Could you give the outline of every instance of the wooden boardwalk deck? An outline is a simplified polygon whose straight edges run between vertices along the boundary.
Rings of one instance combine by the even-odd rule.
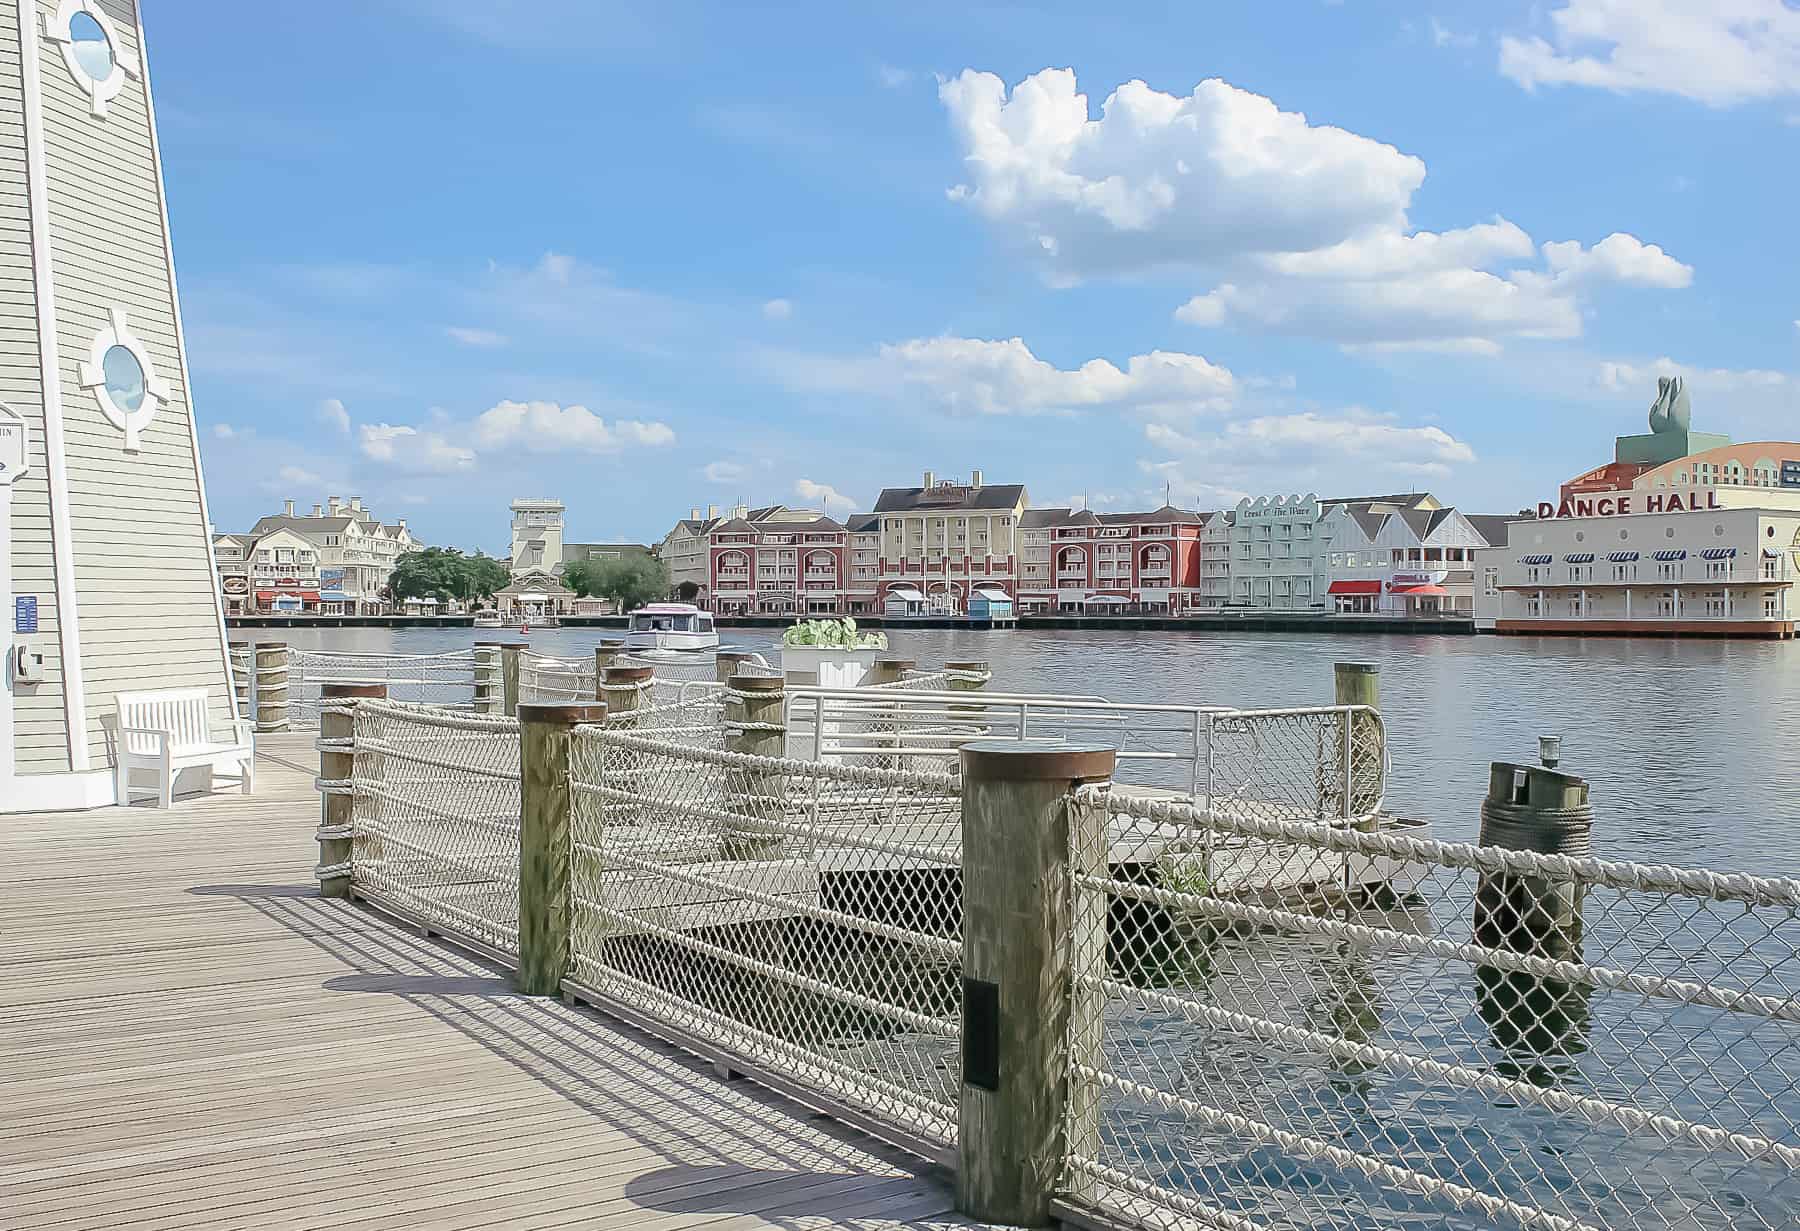
[[[218,794],[161,812],[146,808],[0,818],[0,1228],[487,1228],[613,1227],[622,1229],[960,1226],[943,1172],[743,1082],[725,1083],[674,1047],[590,1013],[512,993],[503,974],[347,902],[319,899],[312,877],[317,809],[309,735],[267,740],[255,798]]]

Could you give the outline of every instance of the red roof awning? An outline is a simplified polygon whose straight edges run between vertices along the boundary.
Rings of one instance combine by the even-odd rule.
[[[315,602],[319,601],[319,592],[315,590],[282,590],[278,591],[266,590],[257,590],[256,595],[257,601],[266,602],[278,597],[297,597],[303,600],[310,600]]]
[[[1381,582],[1373,580],[1346,580],[1332,582],[1328,590],[1328,594],[1377,595],[1381,592]]]
[[[1397,585],[1393,587],[1393,593],[1408,596],[1447,596],[1447,591],[1444,587],[1432,584],[1419,584],[1417,585]]]

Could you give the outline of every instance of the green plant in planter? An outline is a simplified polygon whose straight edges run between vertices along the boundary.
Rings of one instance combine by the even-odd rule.
[[[888,642],[883,632],[859,632],[853,619],[846,617],[841,619],[820,619],[800,621],[786,630],[782,640],[783,646],[855,649],[887,649]]]

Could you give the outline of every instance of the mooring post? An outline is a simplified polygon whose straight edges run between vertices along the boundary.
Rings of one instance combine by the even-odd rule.
[[[571,835],[570,759],[573,727],[604,722],[607,707],[597,702],[568,704],[523,704],[519,706],[521,791],[519,884],[519,963],[514,986],[529,995],[556,995],[566,970],[569,956]]]
[[[645,698],[654,675],[654,668],[646,666],[608,666],[601,677],[600,698],[605,704],[611,720],[609,724],[613,729],[635,729],[635,719],[625,717],[648,705]]]
[[[229,646],[229,661],[236,717],[247,722],[252,721],[254,712],[253,689],[253,659],[251,646],[246,643],[234,642]]]
[[[1488,791],[1481,805],[1480,845],[1582,858],[1592,855],[1592,812],[1588,784],[1583,778],[1546,767],[1493,762]],[[1536,876],[1503,872],[1480,875],[1473,912],[1473,939],[1478,946],[1556,960],[1581,962],[1583,886],[1573,878]],[[1586,1023],[1586,986],[1485,966],[1477,967],[1478,1011],[1501,1045],[1537,1053],[1566,1050],[1571,1036]]]
[[[607,671],[615,665],[624,648],[621,641],[602,640],[595,648],[594,655],[597,696],[601,695],[598,691]]]
[[[1098,1046],[1093,980],[1105,972],[1105,894],[1076,894],[1077,858],[1106,874],[1105,811],[1075,803],[1075,787],[1111,780],[1116,752],[1104,746],[979,739],[960,748],[962,783],[964,981],[957,1207],[976,1220],[1026,1227],[1045,1225],[1070,1136],[1072,1022],[1082,1025],[1080,1047]],[[1079,1148],[1091,1155],[1096,1101],[1084,1096],[1073,1126]]]
[[[947,690],[954,692],[978,692],[985,688],[991,677],[989,664],[982,660],[963,660],[945,662],[946,684]],[[952,704],[950,708],[957,715],[951,720],[958,723],[972,723],[986,734],[985,717],[986,707],[979,705]]]
[[[254,653],[255,729],[258,733],[281,732],[289,729],[289,647],[283,642],[256,643]]]
[[[901,741],[900,726],[900,703],[891,702],[878,708],[877,716],[861,724],[858,731],[853,724],[843,724],[851,729],[843,732],[877,746],[891,746],[897,749]],[[862,680],[861,687],[899,684],[916,666],[916,659],[892,657],[876,659]],[[896,753],[880,752],[870,757],[869,764],[881,768],[896,768],[904,760]],[[824,744],[824,731],[815,733],[821,748]]]
[[[762,757],[782,757],[785,753],[785,681],[779,676],[752,676],[739,673],[728,682],[724,718],[726,751]],[[725,810],[753,820],[781,818],[785,805],[785,774],[731,766],[725,773]],[[720,836],[722,858],[729,860],[751,860],[777,858],[783,847],[782,836],[727,823]]]
[[[317,835],[319,854],[316,872],[323,897],[350,897],[352,883],[353,831],[356,799],[351,784],[355,771],[354,736],[354,707],[362,699],[385,699],[389,693],[386,684],[326,684],[321,687],[320,750],[321,818]],[[323,783],[335,784],[327,790]]]
[[[754,656],[750,651],[718,650],[715,654],[715,681],[720,684],[729,684],[731,680]]]
[[[897,658],[881,658],[874,661],[862,681],[862,686],[885,685],[895,684],[903,680],[907,672],[914,670],[916,666],[916,659]]]
[[[516,716],[520,702],[522,661],[523,654],[528,650],[528,643],[506,643],[500,647],[502,688],[501,692],[502,712],[505,716]]]
[[[489,641],[475,642],[473,661],[473,709],[477,714],[490,715],[501,714],[503,707],[503,680],[502,651],[505,643]]]
[[[1368,818],[1357,826],[1368,831],[1376,828],[1379,820],[1373,815],[1380,804],[1385,754],[1380,719],[1380,669],[1374,663],[1334,662],[1335,705],[1367,707],[1369,711],[1346,715],[1338,734],[1340,750],[1328,763],[1336,763],[1341,775],[1332,792],[1340,797],[1345,816]]]

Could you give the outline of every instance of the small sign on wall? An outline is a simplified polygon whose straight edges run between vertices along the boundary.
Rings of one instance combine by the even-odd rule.
[[[32,595],[15,596],[15,610],[14,615],[15,633],[36,633],[38,629],[38,598]]]

